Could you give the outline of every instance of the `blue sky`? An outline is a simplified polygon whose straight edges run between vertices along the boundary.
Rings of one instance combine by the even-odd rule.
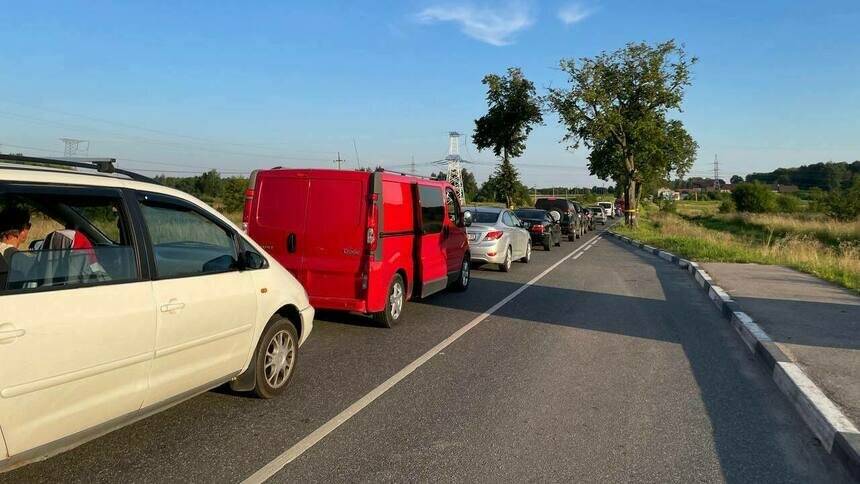
[[[483,75],[517,65],[540,88],[564,86],[566,77],[556,69],[559,58],[590,56],[635,41],[656,42],[674,38],[699,58],[681,117],[701,148],[692,175],[709,173],[715,153],[725,176],[819,161],[860,159],[860,2],[723,1],[719,2],[513,1],[488,2],[425,0],[358,2],[192,2],[14,2],[0,2],[0,150],[50,155],[63,148],[60,136],[91,140],[89,155],[118,157],[124,166],[140,170],[191,171],[210,167],[233,173],[269,166],[330,166],[338,151],[355,167],[354,139],[362,162],[406,170],[413,155],[422,174],[437,168],[427,163],[445,156],[449,129],[471,134],[474,119],[486,110]],[[554,115],[547,115],[545,126],[536,127],[518,164],[526,185],[598,185],[602,182],[587,175],[584,150],[569,152],[559,142],[564,132]],[[482,162],[474,167],[480,181],[490,172],[493,155],[468,145],[461,147],[464,157]]]

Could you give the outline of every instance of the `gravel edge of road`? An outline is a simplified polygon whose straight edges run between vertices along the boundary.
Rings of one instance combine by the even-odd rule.
[[[624,242],[656,256],[685,270],[698,284],[720,312],[730,323],[750,351],[770,372],[773,380],[828,452],[845,465],[851,475],[860,480],[860,431],[805,373],[800,367],[781,351],[771,338],[720,286],[716,285],[710,275],[695,262],[681,258],[671,253],[619,234],[607,229],[608,234]]]

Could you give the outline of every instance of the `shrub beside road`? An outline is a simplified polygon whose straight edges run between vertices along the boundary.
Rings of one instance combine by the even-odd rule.
[[[811,214],[717,214],[718,202],[680,202],[671,210],[660,210],[652,204],[644,208],[638,229],[618,226],[613,230],[650,245],[656,246],[689,259],[704,262],[733,262],[783,265],[808,273],[856,291],[860,293],[860,221],[842,222]]]

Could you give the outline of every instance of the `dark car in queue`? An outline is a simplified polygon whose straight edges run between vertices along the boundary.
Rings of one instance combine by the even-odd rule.
[[[532,244],[542,245],[545,250],[549,251],[553,245],[557,246],[561,246],[562,231],[560,222],[561,216],[557,211],[548,211],[540,209],[523,208],[514,210],[514,214],[524,223],[524,227],[530,232]],[[553,218],[552,213],[554,212],[557,218]]]
[[[549,211],[557,211],[561,217],[560,223],[561,233],[567,237],[569,241],[573,241],[584,233],[581,218],[574,202],[564,198],[548,197],[543,197],[536,200],[534,208]]]

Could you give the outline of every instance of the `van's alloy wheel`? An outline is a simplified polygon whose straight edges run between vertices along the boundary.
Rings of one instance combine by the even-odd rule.
[[[400,274],[395,274],[390,284],[386,300],[386,304],[384,310],[373,315],[374,319],[383,326],[390,328],[398,323],[405,303],[405,288],[403,280]]]
[[[298,354],[298,338],[296,330],[292,323],[288,320],[276,315],[263,333],[258,344],[255,360],[256,379],[254,393],[261,398],[271,398],[280,394],[286,389],[290,382],[296,365]]]
[[[454,283],[452,287],[455,291],[464,291],[467,289],[470,282],[470,275],[471,265],[470,261],[466,255],[463,260],[459,274],[457,279]]]

